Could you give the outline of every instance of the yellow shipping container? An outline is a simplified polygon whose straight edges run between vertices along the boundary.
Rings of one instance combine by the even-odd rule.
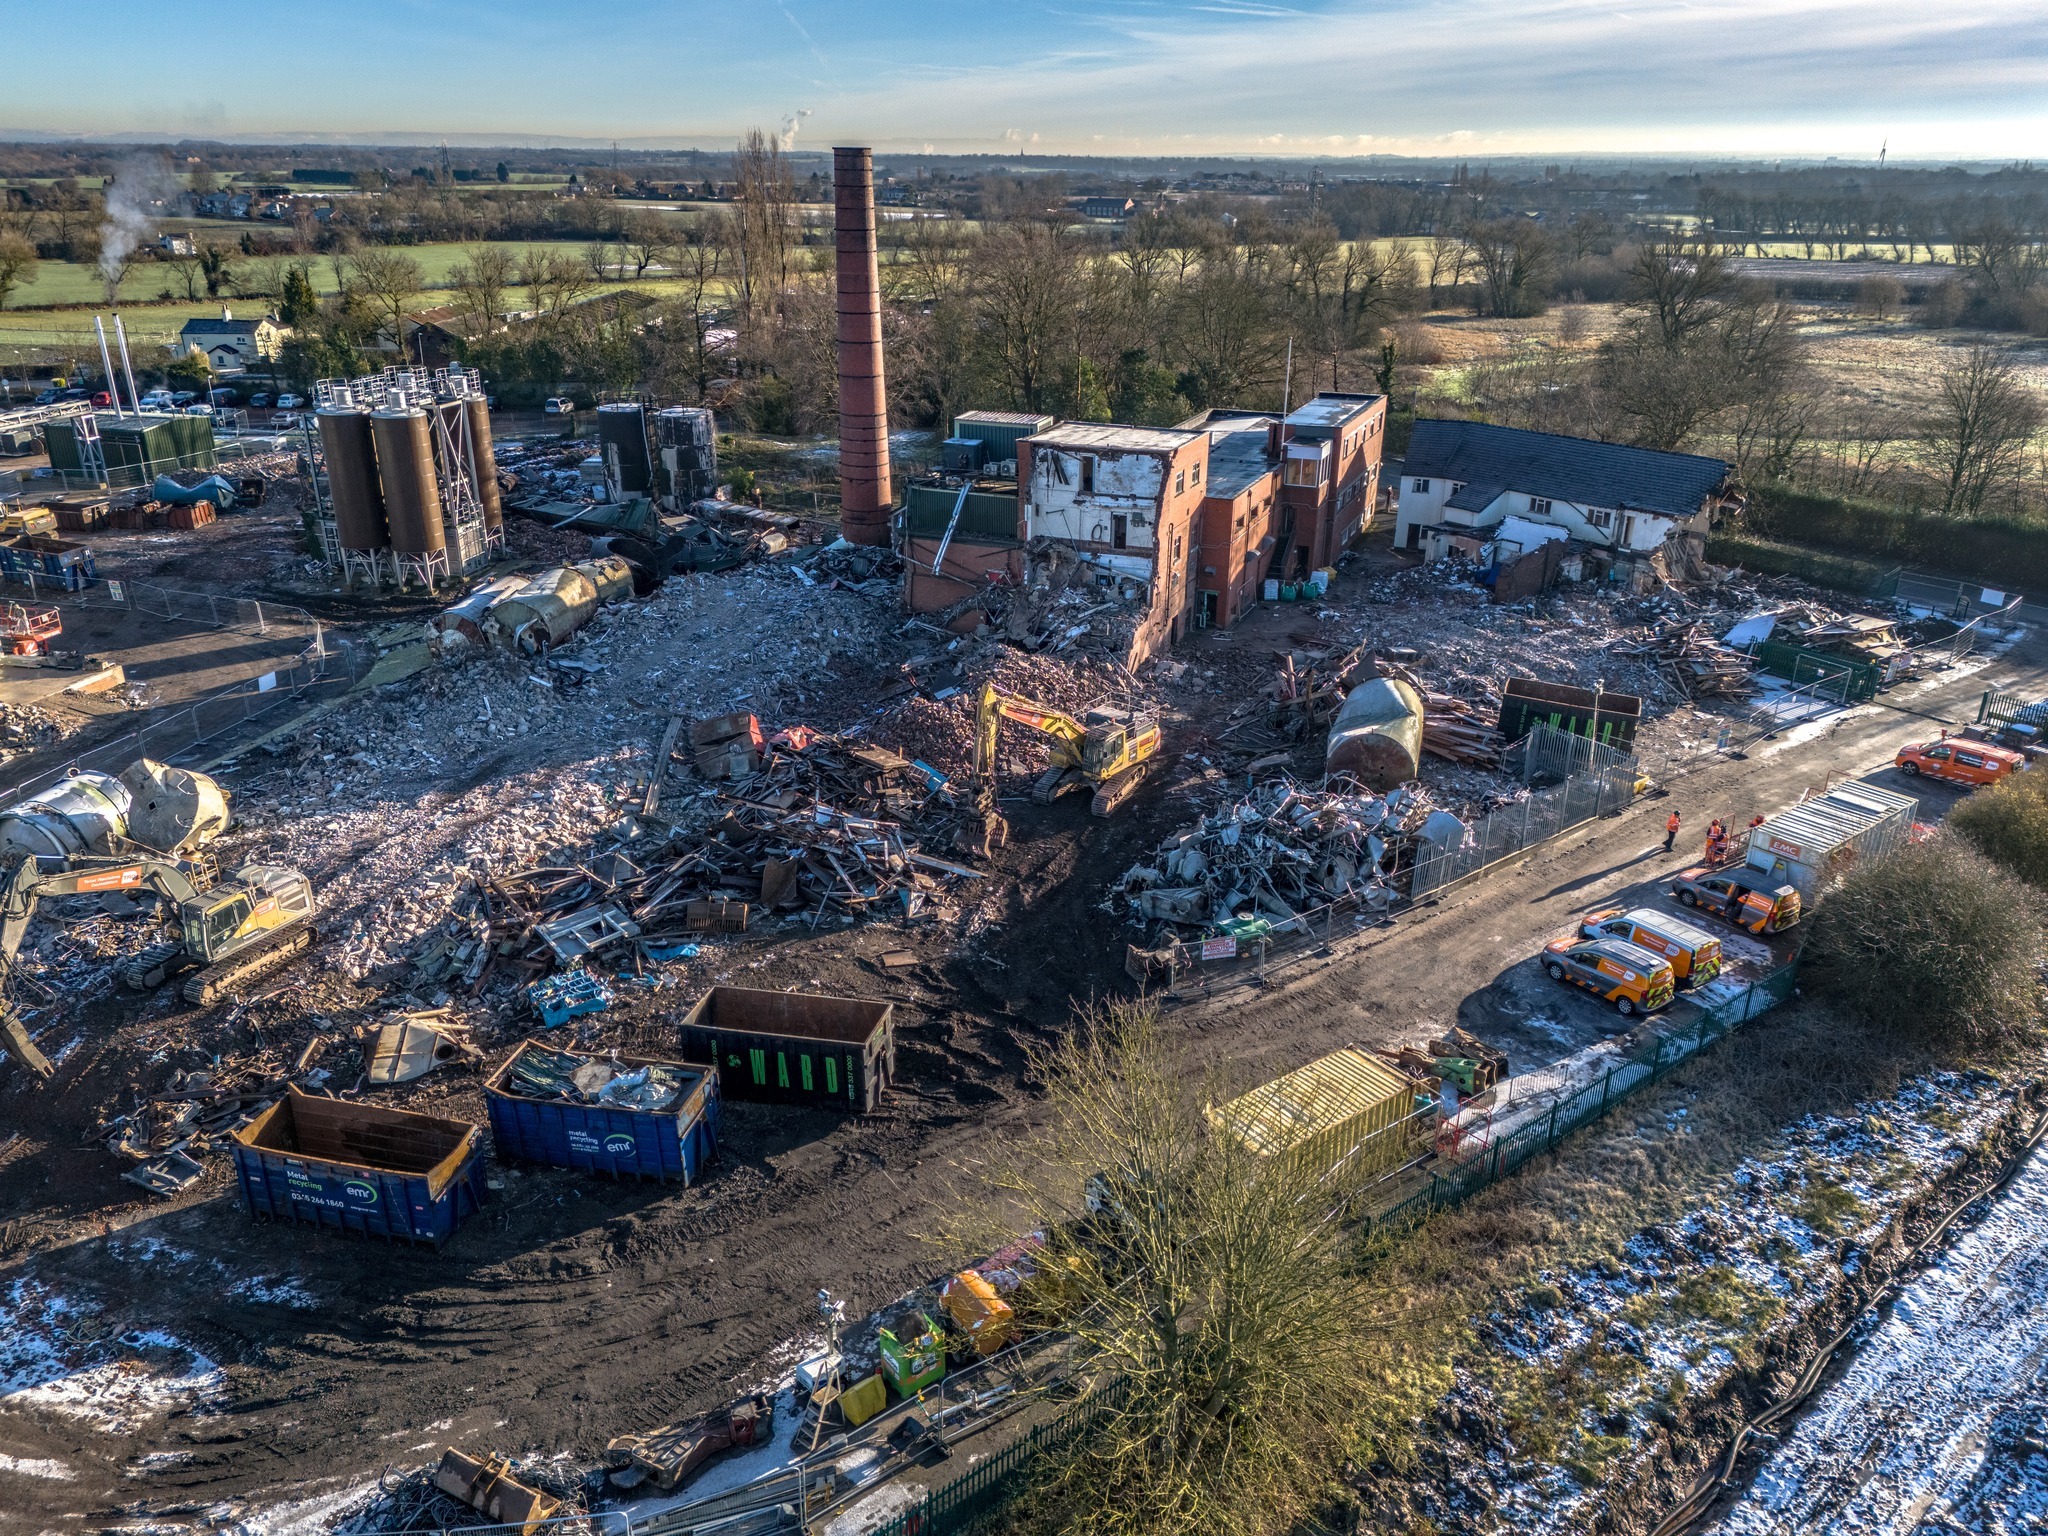
[[[1406,1075],[1364,1051],[1348,1046],[1206,1112],[1213,1127],[1263,1157],[1286,1157],[1319,1174],[1340,1169],[1346,1182],[1399,1163],[1407,1158],[1417,1137],[1393,1129],[1415,1110],[1416,1083]]]

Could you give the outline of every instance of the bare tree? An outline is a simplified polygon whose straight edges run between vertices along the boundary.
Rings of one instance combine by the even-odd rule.
[[[625,261],[631,264],[635,280],[643,279],[651,266],[664,264],[673,251],[675,240],[674,230],[667,219],[658,214],[640,213],[623,223],[619,236],[619,246]]]
[[[962,1254],[984,1253],[1018,1229],[1042,1232],[1045,1245],[1021,1296],[1027,1309],[1078,1340],[1094,1382],[1123,1384],[1104,1395],[1098,1428],[1052,1466],[1036,1493],[1044,1527],[1109,1536],[1182,1536],[1220,1531],[1259,1536],[1291,1529],[1340,1458],[1375,1344],[1387,1331],[1345,1251],[1341,1198],[1321,1180],[1326,1170],[1307,1159],[1260,1156],[1204,1114],[1201,1088],[1177,1069],[1147,1004],[1121,1004],[1085,1020],[1032,1062],[1045,1086],[1042,1133],[1012,1153],[996,1152],[962,1202],[955,1243]]]
[[[1722,252],[1710,243],[1681,236],[1663,240],[1649,240],[1639,246],[1629,270],[1624,306],[1642,315],[1660,340],[1671,345],[1716,322],[1737,284]]]
[[[449,281],[460,314],[475,325],[477,334],[485,334],[497,328],[507,307],[507,296],[515,281],[517,263],[512,251],[503,246],[481,245],[471,249],[466,260],[450,270]]]
[[[734,245],[732,279],[742,328],[750,328],[760,316],[777,314],[791,274],[791,259],[797,236],[794,179],[778,139],[755,129],[740,142],[734,158],[735,184],[733,216],[727,228]]]
[[[1938,377],[1935,408],[1923,438],[1941,483],[1943,515],[1976,515],[1996,483],[2020,470],[2028,443],[2043,424],[2043,406],[2006,353],[1980,343],[1947,366]]]
[[[358,252],[348,263],[354,291],[366,302],[382,328],[388,325],[393,345],[402,353],[405,346],[404,321],[424,287],[424,275],[420,264],[412,258],[390,248],[374,247]]]
[[[1540,313],[1547,298],[1543,288],[1554,267],[1552,246],[1541,226],[1526,218],[1509,217],[1487,221],[1475,221],[1464,228],[1464,239],[1481,284],[1476,306],[1478,313],[1496,317],[1517,317]]]
[[[1028,219],[1009,222],[986,233],[975,249],[972,273],[973,306],[989,359],[990,373],[1006,387],[1012,403],[1018,410],[1045,410],[1078,347],[1084,252],[1073,233],[1057,221]]]

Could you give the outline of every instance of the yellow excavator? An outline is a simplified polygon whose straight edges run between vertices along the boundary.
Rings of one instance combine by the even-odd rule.
[[[1054,709],[1002,691],[987,683],[978,701],[973,769],[985,791],[992,783],[999,721],[1005,718],[1047,734],[1050,765],[1033,786],[1033,799],[1047,804],[1066,792],[1092,788],[1091,812],[1099,817],[1111,814],[1136,790],[1143,778],[1142,767],[1158,755],[1162,735],[1156,717],[1101,706],[1088,710],[1081,721]]]
[[[54,870],[44,870],[33,856],[22,856],[7,873],[0,891],[0,988],[42,898],[153,890],[171,911],[177,937],[139,952],[122,970],[122,980],[131,987],[149,990],[173,975],[194,970],[182,988],[186,1001],[201,1006],[214,1002],[238,985],[309,950],[319,937],[312,923],[317,910],[310,881],[297,869],[267,865],[246,865],[231,879],[211,884],[207,859],[178,861],[151,857],[76,857]],[[39,1075],[50,1075],[49,1063],[31,1043],[11,1007],[0,996],[0,1042]]]

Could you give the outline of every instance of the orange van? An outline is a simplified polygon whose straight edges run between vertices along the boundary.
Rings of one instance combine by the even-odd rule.
[[[1985,742],[1945,737],[1935,742],[1911,745],[1898,750],[1894,766],[1909,776],[1924,776],[1969,788],[1995,784],[2027,767],[2027,758],[2019,752]]]
[[[1672,969],[1662,958],[1634,944],[1607,938],[1589,941],[1561,938],[1546,945],[1542,965],[1551,978],[1589,991],[1611,1003],[1625,1017],[1658,1010],[1672,1002],[1675,984]]]
[[[1614,938],[1629,942],[1654,954],[1669,964],[1680,987],[1701,986],[1718,976],[1723,962],[1719,939],[1675,917],[1652,909],[1610,909],[1590,914],[1581,922],[1580,935],[1587,939]]]

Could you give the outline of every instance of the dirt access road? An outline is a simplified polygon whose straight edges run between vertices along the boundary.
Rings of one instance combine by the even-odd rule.
[[[234,1498],[253,1511],[362,1487],[386,1465],[428,1461],[442,1444],[592,1454],[609,1438],[701,1407],[771,1370],[812,1323],[815,1289],[827,1286],[862,1311],[929,1277],[937,1257],[921,1240],[961,1158],[1030,1122],[1018,1040],[1061,1023],[1080,974],[1101,975],[1126,936],[1098,914],[1095,880],[1073,877],[1079,842],[1142,847],[1151,814],[1074,837],[1024,837],[1013,853],[1021,888],[1057,891],[1011,913],[1001,965],[963,961],[925,975],[930,1003],[908,1011],[899,1051],[903,1082],[883,1114],[849,1123],[811,1112],[730,1106],[724,1161],[715,1178],[680,1193],[499,1168],[497,1200],[439,1255],[254,1224],[224,1197],[0,1269],[0,1311],[47,1317],[55,1306],[85,1309],[91,1329],[194,1384],[181,1406],[115,1397],[106,1412],[0,1409],[0,1446],[29,1476],[0,1469],[0,1531],[96,1529],[119,1506],[165,1519]],[[1900,742],[1968,719],[1990,681],[2048,693],[2048,645],[2037,635],[1967,679],[1913,689],[1689,775],[1660,797],[1536,851],[1449,899],[1251,990],[1175,1011],[1195,1070],[1215,1064],[1254,1082],[1344,1043],[1427,1038],[1455,1016],[1527,1060],[1560,1055],[1556,1038],[1529,1033],[1511,972],[1579,913],[1670,873],[1691,855],[1708,819],[1775,811],[1824,778],[1880,770]],[[34,1379],[37,1367],[0,1344],[0,1379]],[[1688,830],[1677,854],[1662,853],[1662,822],[1675,807]],[[1944,790],[1925,789],[1930,814],[1953,802]]]

